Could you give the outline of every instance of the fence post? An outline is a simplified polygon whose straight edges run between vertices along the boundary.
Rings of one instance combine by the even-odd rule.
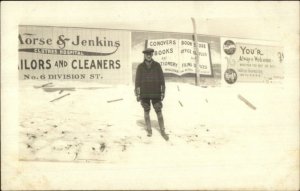
[[[192,19],[194,34],[194,45],[196,54],[195,57],[195,61],[196,67],[195,65],[196,75],[196,86],[199,86],[200,85],[200,81],[199,66],[199,51],[198,46],[197,33],[195,20],[192,16],[191,20]]]

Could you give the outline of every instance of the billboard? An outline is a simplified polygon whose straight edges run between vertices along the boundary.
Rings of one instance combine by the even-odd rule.
[[[196,73],[195,70],[196,65],[195,62],[196,52],[194,46],[194,41],[186,39],[169,39],[151,39],[146,42],[147,47],[155,49],[154,53],[153,58],[161,64],[164,73],[171,73],[179,75],[190,73]],[[208,43],[202,42],[198,42],[199,68],[199,73],[203,75],[212,75],[211,61],[210,56],[209,47]]]
[[[222,58],[222,64],[223,82],[227,82],[228,84],[232,84],[236,82],[263,82],[267,83],[274,82],[280,82],[284,77],[284,60],[283,47],[279,46],[278,43],[270,41],[255,40],[243,39],[225,38],[221,38]]]
[[[179,42],[179,53],[180,51],[179,61],[181,68],[181,73],[196,73],[195,68],[196,56],[196,52],[194,47],[195,45],[194,41],[185,39],[180,39]],[[207,75],[209,76],[213,75],[212,71],[212,67],[209,43],[205,42],[198,42],[198,46],[199,66],[199,73],[203,75]]]
[[[195,50],[193,38],[193,34],[176,33],[166,32],[131,31],[106,29],[33,26],[19,26],[19,33],[18,37],[19,47],[19,60],[18,67],[20,80],[91,80],[103,83],[112,84],[130,84],[134,81],[137,65],[144,60],[142,52],[146,46],[155,49],[153,58],[161,64],[166,80],[166,81],[181,82],[195,84]],[[283,67],[284,59],[283,49],[277,42],[212,36],[204,35],[198,35],[199,63],[199,67],[201,76],[199,84],[216,86],[222,83],[231,84],[238,82],[268,82],[281,81],[284,77]]]
[[[131,40],[130,32],[113,30],[77,28],[59,27],[24,26],[19,26],[19,33],[18,37],[19,45],[19,80],[34,79],[39,80],[92,80],[110,84],[123,83],[128,84],[131,79],[127,76],[130,71],[130,46]]]
[[[134,31],[131,38],[132,40],[131,54],[133,82],[135,78],[136,67],[144,60],[142,52],[146,47],[153,48],[154,50],[153,59],[160,63],[162,67],[166,81],[173,82],[179,82],[195,84],[195,62],[196,53],[193,38],[193,34],[161,32]],[[200,80],[200,84],[205,85],[219,86],[221,82],[221,65],[220,42],[220,37],[204,35],[198,35],[199,65],[199,71],[201,76]]]
[[[180,68],[179,59],[178,39],[164,38],[166,39],[152,39],[146,40],[146,47],[149,48],[154,48],[153,59],[156,61],[160,63],[163,71],[165,73],[181,74]]]

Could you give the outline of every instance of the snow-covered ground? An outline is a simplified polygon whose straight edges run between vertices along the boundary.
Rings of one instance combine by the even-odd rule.
[[[48,92],[40,88],[35,88],[50,81],[20,81],[19,87],[20,95],[20,112],[19,116],[20,138],[19,159],[23,161],[48,161],[89,163],[130,164],[149,166],[159,166],[163,168],[178,168],[189,167],[199,170],[199,177],[203,177],[206,181],[202,183],[203,188],[210,188],[212,181],[224,181],[221,189],[248,188],[285,188],[297,182],[299,163],[299,135],[294,135],[299,132],[295,119],[294,105],[289,100],[293,93],[279,85],[257,84],[253,85],[245,84],[229,87],[209,87],[205,88],[181,83],[167,83],[166,96],[162,106],[166,129],[171,140],[166,141],[160,136],[155,112],[152,107],[150,115],[153,129],[153,137],[146,137],[142,108],[135,98],[133,91],[134,86],[110,86],[92,82],[51,81],[53,87],[75,87],[74,91],[61,91]],[[239,99],[237,95],[242,95],[255,106],[256,110],[249,107]],[[236,175],[236,185],[229,181],[226,185],[226,180]],[[49,102],[54,99],[69,93],[70,94],[58,100]],[[181,188],[177,185],[173,188],[171,184],[166,186],[170,189]],[[158,184],[150,189],[160,188]],[[207,176],[216,178],[207,180]],[[251,187],[255,181],[257,187]],[[263,182],[260,177],[266,177]],[[121,99],[113,102],[107,101]]]

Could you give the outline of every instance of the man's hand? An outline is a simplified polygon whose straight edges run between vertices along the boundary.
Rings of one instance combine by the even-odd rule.
[[[138,103],[140,100],[140,88],[138,88],[140,87],[136,88],[134,92],[135,92],[136,98]]]
[[[161,85],[161,100],[162,102],[165,96],[165,85],[163,85],[165,84]],[[163,77],[163,76],[162,75],[162,77]]]
[[[165,96],[165,94],[163,92],[161,95],[161,100],[162,102]]]

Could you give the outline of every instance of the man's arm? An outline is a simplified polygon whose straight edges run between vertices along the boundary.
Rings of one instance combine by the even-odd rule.
[[[136,73],[135,83],[135,87],[134,92],[135,92],[135,96],[137,96],[137,101],[139,101],[140,97],[140,83],[141,79],[140,64],[137,68]]]
[[[161,100],[163,100],[165,95],[165,81],[163,72],[160,64],[158,64],[159,66],[159,74],[161,86]]]

